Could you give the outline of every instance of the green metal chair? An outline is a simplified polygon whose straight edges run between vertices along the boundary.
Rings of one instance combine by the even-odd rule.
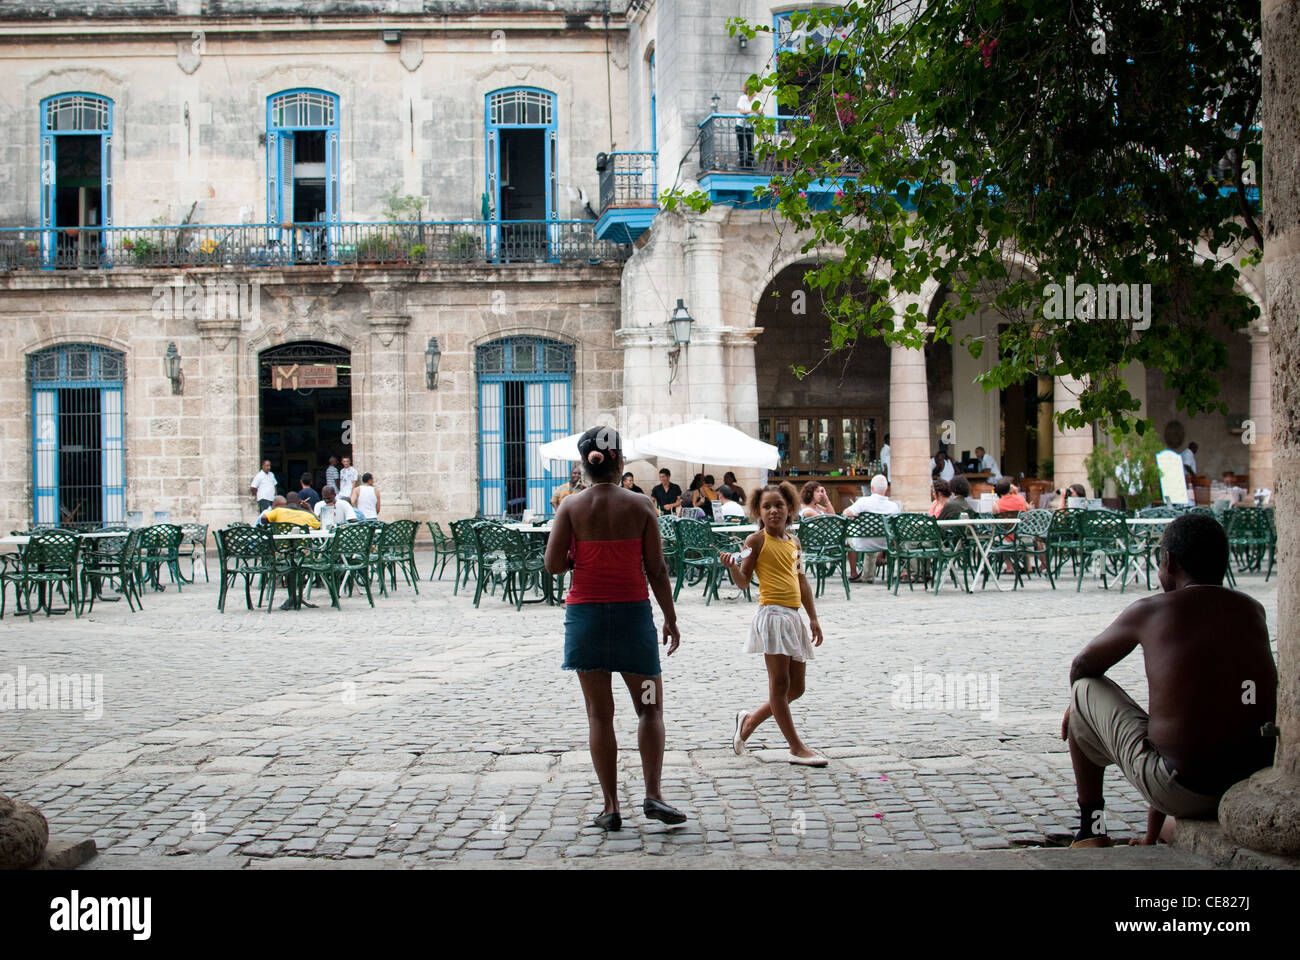
[[[474,518],[449,522],[455,551],[456,565],[456,578],[452,595],[458,594],[459,586],[468,584],[471,575],[477,576],[476,569],[477,547],[473,534]]]
[[[434,557],[430,571],[429,581],[434,579],[436,567],[437,579],[441,579],[443,572],[449,560],[456,556],[455,541],[444,533],[439,523],[432,521],[426,521],[426,526],[430,534],[433,545]]]
[[[299,563],[300,570],[309,577],[319,577],[325,584],[333,607],[340,608],[339,602],[344,581],[348,582],[350,592],[353,583],[360,580],[370,606],[375,607],[370,583],[372,526],[364,524],[346,523],[335,526],[334,532],[321,549]]]
[[[396,589],[396,572],[400,568],[407,583],[418,593],[418,571],[415,564],[414,543],[419,524],[412,520],[397,520],[386,523],[382,529],[377,549],[373,553],[379,576],[381,594],[386,595],[384,580],[386,572],[392,587]]]
[[[1272,527],[1269,508],[1250,506],[1236,506],[1226,512],[1225,528],[1229,543],[1230,554],[1237,567],[1238,572],[1261,571],[1266,555],[1268,559],[1265,581],[1269,579],[1274,563],[1276,535]]]
[[[670,577],[677,577],[680,572],[680,563],[676,530],[677,516],[669,514],[661,514],[657,519],[658,526],[661,538],[663,554],[668,565]]]
[[[1080,517],[1088,511],[1072,508],[1063,508],[1053,512],[1045,539],[1046,569],[1050,585],[1055,589],[1055,580],[1060,574],[1068,559],[1072,566],[1072,573],[1077,573],[1080,560]]]
[[[134,612],[137,605],[142,609],[142,586],[139,576],[139,556],[143,529],[130,530],[123,538],[98,538],[82,541],[88,546],[92,544],[94,548],[83,550],[81,569],[82,593],[89,605],[89,610],[93,612],[94,601],[102,595],[103,583],[116,581],[119,593],[126,598],[129,608]]]
[[[1082,581],[1088,569],[1097,563],[1104,587],[1108,589],[1108,577],[1118,574],[1121,584],[1121,595],[1125,589],[1130,566],[1140,558],[1144,562],[1147,587],[1149,591],[1151,566],[1149,549],[1145,544],[1136,540],[1122,515],[1105,511],[1085,511],[1079,519],[1079,558],[1076,592],[1081,591]]]
[[[188,558],[190,562],[191,574],[187,581],[191,583],[195,581],[195,566],[201,562],[205,575],[205,582],[210,582],[207,561],[207,548],[208,525],[195,522],[181,524],[182,534],[182,539],[179,550],[180,555]]]
[[[846,595],[846,600],[850,598],[845,539],[847,520],[837,514],[806,518],[801,523],[798,535],[805,568],[815,576],[815,597],[820,597],[824,591],[826,581],[838,570]]]
[[[675,528],[678,545],[678,575],[674,593],[675,602],[684,583],[690,573],[698,573],[705,584],[704,593],[707,607],[718,594],[718,587],[727,572],[721,562],[710,525],[706,521],[690,519],[678,519]]]
[[[923,513],[904,513],[884,516],[890,562],[894,570],[891,575],[895,596],[900,585],[903,568],[910,565],[911,571],[908,580],[910,592],[918,579],[932,578],[936,595],[942,583],[944,571],[951,572],[956,583],[955,572],[950,569],[954,563],[962,566],[965,588],[969,592],[968,571],[963,563],[966,546],[945,538],[935,518]]]
[[[503,600],[513,600],[517,610],[521,609],[524,595],[529,586],[541,586],[540,579],[545,573],[540,554],[530,551],[521,533],[496,523],[479,523],[472,528],[477,546],[478,579],[474,604],[478,606],[485,586],[491,586],[493,594],[497,585],[503,586]]]
[[[845,532],[846,552],[852,549],[848,541],[858,539],[869,539],[884,540],[886,536],[884,514],[870,513],[863,513],[847,519]],[[861,556],[861,573],[867,572],[867,564],[871,565],[872,581],[878,571],[877,564],[877,554],[884,551],[872,551]],[[886,569],[888,570],[888,560],[886,560]]]
[[[22,590],[23,606],[31,622],[34,611],[31,602],[31,591],[36,588],[40,601],[39,605],[50,615],[55,589],[62,593],[65,587],[69,606],[78,618],[82,609],[78,589],[78,560],[80,552],[80,540],[74,531],[55,528],[33,532],[16,565],[0,573],[0,619],[3,618],[7,588],[12,584],[17,592]]]
[[[155,591],[161,591],[166,588],[159,582],[159,569],[165,565],[172,581],[179,593],[185,581],[179,566],[180,547],[183,536],[182,527],[172,524],[156,524],[143,529],[141,540],[141,553],[138,561],[144,574],[141,579],[147,579]]]
[[[254,606],[251,597],[251,582],[255,576],[259,582],[259,607],[269,586],[268,613],[274,608],[274,594],[279,576],[283,571],[276,555],[276,546],[266,525],[232,527],[213,532],[221,578],[218,602],[219,611],[224,613],[224,605],[229,588],[240,577],[244,578],[247,609],[252,610]]]

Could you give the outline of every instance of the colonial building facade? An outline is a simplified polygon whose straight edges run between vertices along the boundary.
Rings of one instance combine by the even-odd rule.
[[[18,2],[0,6],[0,124],[0,311],[8,332],[0,351],[0,498],[4,524],[119,522],[130,511],[222,524],[254,514],[248,482],[266,458],[287,490],[306,472],[318,486],[330,456],[348,456],[381,487],[385,517],[432,518],[543,511],[569,465],[540,460],[539,445],[597,422],[616,422],[632,434],[702,415],[726,421],[782,447],[784,475],[824,476],[875,460],[890,434],[896,493],[916,507],[927,500],[929,454],[943,443],[955,454],[983,445],[1010,475],[1036,475],[1052,461],[1056,485],[1083,480],[1092,431],[1061,434],[1047,420],[1078,385],[1040,381],[989,393],[974,381],[991,359],[937,342],[923,352],[871,343],[795,379],[789,365],[819,361],[827,330],[814,294],[801,285],[810,258],[749,196],[767,174],[746,154],[734,107],[746,76],[764,70],[790,36],[785,21],[795,5],[713,0],[282,3],[251,0],[132,0],[116,4]],[[1269,486],[1268,340],[1263,330],[1227,336],[1232,366],[1223,393],[1233,417],[1182,418],[1183,433],[1200,444],[1200,473],[1249,473],[1251,486]],[[1181,417],[1161,377],[1130,369],[1130,387],[1160,428]],[[708,190],[716,205],[705,215],[661,212],[656,197],[670,187]],[[775,42],[740,44],[723,26],[732,14],[775,25]],[[688,345],[675,342],[668,320],[679,300],[694,318]],[[997,317],[980,315],[956,334],[997,339]],[[1252,420],[1251,445],[1240,442],[1243,419]],[[1242,285],[1262,305],[1255,274]],[[645,487],[653,468],[633,465]]]

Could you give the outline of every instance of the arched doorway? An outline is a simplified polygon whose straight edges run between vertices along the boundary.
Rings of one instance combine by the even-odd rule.
[[[823,309],[822,291],[808,286],[803,277],[814,264],[802,263],[786,267],[768,284],[758,304],[755,323],[764,330],[755,343],[755,372],[758,390],[759,438],[777,446],[782,455],[775,476],[795,480],[869,470],[878,459],[888,427],[890,357],[887,348],[876,338],[864,338],[850,351],[827,356],[831,324]],[[792,370],[792,365],[805,365],[808,373],[800,379]]]
[[[38,524],[71,527],[89,527],[125,521],[125,465],[123,388],[125,372],[124,353],[87,344],[69,344],[29,354],[27,367],[31,398],[33,441],[33,520]]]
[[[572,346],[531,336],[492,341],[475,349],[478,385],[480,516],[518,515],[528,510],[539,516],[551,512],[550,499],[556,487],[567,481],[568,475],[552,475],[551,462],[540,459],[540,445],[571,433],[571,398],[574,363]]]
[[[352,457],[351,366],[349,349],[317,341],[297,341],[264,350],[259,355],[259,442],[262,460],[270,460],[281,492],[299,489],[299,479],[304,473],[312,476],[312,485],[319,493],[330,457]]]

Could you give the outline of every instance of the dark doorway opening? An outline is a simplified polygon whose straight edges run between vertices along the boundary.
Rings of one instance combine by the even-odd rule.
[[[260,415],[259,420],[260,460],[270,460],[281,492],[298,491],[302,474],[311,475],[313,488],[320,493],[330,457],[352,457],[351,367],[349,351],[329,344],[314,342],[297,342],[263,351],[259,358]],[[327,375],[332,367],[334,386],[301,386],[321,381],[305,377]]]
[[[101,390],[97,388],[69,388],[58,390],[58,414],[57,427],[59,495],[59,524],[102,524],[102,471],[103,467],[102,444]]]
[[[102,137],[98,135],[80,135],[68,134],[57,137],[55,169],[55,226],[61,228],[58,237],[60,262],[75,267],[99,246],[99,234],[83,229],[102,225]]]
[[[547,217],[546,131],[542,129],[503,129],[500,135],[500,219],[504,221],[545,221]],[[503,259],[544,259],[547,255],[547,225],[542,223],[503,224],[502,231]]]

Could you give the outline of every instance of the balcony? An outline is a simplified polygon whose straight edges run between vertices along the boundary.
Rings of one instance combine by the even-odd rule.
[[[774,134],[763,134],[754,130],[752,115],[714,113],[699,124],[700,159],[698,179],[702,190],[708,192],[713,202],[748,207],[768,206],[769,199],[755,200],[753,189],[767,184],[771,177],[794,172],[795,164],[772,155],[772,148],[778,146],[805,117],[775,116],[777,127]],[[809,204],[815,208],[829,204],[833,195],[843,187],[845,178],[824,178],[812,182],[807,189]]]
[[[616,240],[598,238],[593,221],[441,221],[389,223],[189,225],[165,227],[0,228],[0,273],[22,270],[102,270],[120,268],[249,267],[458,264],[557,263],[623,261],[631,250]]]
[[[607,154],[601,153],[597,158],[597,169],[600,175],[600,215],[596,222],[595,234],[599,238],[621,243],[632,243],[649,227],[658,211],[657,188],[657,153],[652,151],[620,151]]]

